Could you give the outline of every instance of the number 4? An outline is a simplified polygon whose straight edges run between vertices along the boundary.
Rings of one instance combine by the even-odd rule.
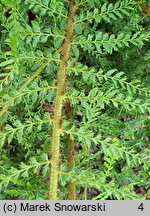
[[[139,210],[143,211],[144,209],[143,203],[141,203],[138,208]]]

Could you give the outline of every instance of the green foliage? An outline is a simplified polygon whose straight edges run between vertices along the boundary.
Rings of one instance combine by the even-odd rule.
[[[139,3],[132,0],[114,1],[110,4],[105,0],[76,0],[77,12],[75,18],[74,33],[68,65],[66,72],[66,90],[63,96],[64,103],[69,102],[73,109],[72,117],[68,121],[63,106],[62,117],[61,140],[61,161],[59,181],[59,199],[67,199],[66,192],[67,181],[76,182],[79,199],[90,197],[92,190],[97,189],[97,194],[92,196],[93,199],[146,199],[150,191],[150,139],[149,135],[150,127],[150,93],[149,82],[150,54],[149,50],[150,44],[149,18],[142,14]],[[51,144],[53,113],[45,108],[47,103],[51,107],[55,98],[56,76],[61,60],[61,47],[66,36],[67,15],[69,4],[69,0],[0,0],[0,38],[1,42],[0,47],[0,199],[10,199],[14,197],[22,199],[46,199],[48,190],[49,170],[50,161],[49,154]],[[66,137],[68,133],[75,144],[76,162],[75,166],[71,171],[67,171],[66,156]],[[135,191],[135,187],[144,186],[147,192],[140,198]],[[85,197],[80,192],[81,187],[87,188]]]

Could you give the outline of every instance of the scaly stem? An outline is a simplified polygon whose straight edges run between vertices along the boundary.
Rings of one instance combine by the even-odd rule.
[[[60,143],[61,125],[62,113],[63,99],[65,88],[65,72],[66,74],[68,60],[70,56],[71,43],[72,41],[74,29],[74,17],[76,13],[76,7],[75,2],[74,0],[70,0],[69,4],[68,19],[67,21],[66,36],[65,40],[62,46],[61,58],[60,65],[57,75],[57,83],[56,81],[57,88],[56,95],[54,101],[54,111],[53,115],[52,134],[52,139],[50,147],[51,165],[50,174],[50,178],[48,195],[48,199],[53,200],[57,200],[58,182],[59,173],[60,155]]]
[[[68,133],[67,138],[67,163],[68,171],[70,171],[75,165],[75,158],[74,145],[74,141],[70,139],[70,135]],[[68,182],[67,187],[68,193],[67,191],[68,195],[68,200],[75,200],[76,198],[76,183],[74,182]]]
[[[67,148],[66,154],[67,156],[67,165],[68,171],[71,171],[72,169],[75,165],[75,156],[74,145],[74,141],[70,139],[70,134],[67,134],[66,140]],[[75,200],[76,198],[76,183],[74,182],[68,182],[67,187],[68,200]],[[70,103],[66,103],[65,108],[66,116],[68,120],[70,120],[72,116],[73,112],[73,110],[71,106],[70,107]]]

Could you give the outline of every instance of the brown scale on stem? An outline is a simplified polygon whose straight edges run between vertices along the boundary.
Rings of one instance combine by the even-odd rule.
[[[52,126],[52,137],[50,147],[51,163],[50,174],[50,178],[48,195],[48,199],[51,200],[57,200],[58,185],[58,181],[60,170],[59,172],[60,160],[60,143],[61,129],[62,111],[65,87],[66,77],[67,64],[70,56],[71,45],[73,37],[74,29],[74,19],[76,12],[76,7],[75,2],[74,0],[70,0],[69,2],[69,6],[67,24],[65,38],[64,42],[61,47],[61,59],[57,75],[57,86],[56,95],[54,101],[54,110]]]
[[[71,171],[72,169],[75,165],[75,152],[74,147],[75,145],[74,140],[71,140],[70,135],[71,134],[67,134],[66,140],[67,148],[66,152],[67,160],[67,165],[68,171]],[[76,198],[76,183],[74,182],[68,182],[67,187],[68,200],[75,200]],[[73,109],[70,104],[69,102],[65,104],[65,111],[67,119],[70,120],[72,117],[73,113]]]

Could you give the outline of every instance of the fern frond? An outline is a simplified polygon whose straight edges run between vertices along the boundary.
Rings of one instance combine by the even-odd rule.
[[[105,3],[98,8],[94,8],[93,12],[85,11],[83,10],[80,15],[81,16],[76,17],[76,23],[81,23],[87,21],[92,22],[93,20],[97,23],[99,23],[103,20],[109,23],[113,22],[111,21],[115,21],[119,18],[123,19],[123,15],[130,16],[130,12],[133,10],[133,6],[136,4],[134,2],[129,0],[125,0],[125,1],[118,2],[114,4],[110,3],[111,4]],[[87,1],[79,3],[79,6],[84,6],[85,3],[89,3],[90,5],[90,1]]]
[[[31,2],[28,0],[24,1],[28,4],[30,4],[29,9],[34,8],[34,11],[40,13],[40,15],[44,16],[46,14],[50,15],[48,16],[53,16],[53,14],[57,14],[56,15],[61,17],[62,18],[67,18],[67,14],[66,16],[67,11],[65,9],[63,5],[63,2],[61,0],[57,1],[53,1],[49,2],[49,0],[34,0]]]
[[[104,34],[101,32],[97,32],[95,35],[89,34],[87,38],[84,38],[84,36],[79,36],[74,40],[73,44],[75,44],[82,47],[81,48],[85,51],[89,51],[87,52],[91,53],[94,51],[96,51],[101,54],[104,53],[112,53],[113,51],[117,51],[122,47],[127,46],[127,47],[132,44],[133,45],[141,47],[144,43],[143,42],[148,40],[150,38],[150,34],[140,33],[141,32],[135,33],[132,37],[129,33],[125,35],[121,33],[117,36],[113,35],[113,34],[109,36],[110,35],[106,33]]]
[[[5,127],[5,132],[0,132],[0,143],[1,147],[3,146],[7,138],[7,142],[9,143],[15,138],[17,139],[19,143],[21,143],[24,135],[25,137],[27,133],[29,136],[30,134],[34,130],[34,126],[37,131],[41,131],[44,124],[51,124],[51,119],[47,112],[43,118],[41,120],[39,116],[35,116],[35,120],[38,120],[36,121],[27,120],[23,125],[19,120],[17,121],[15,121],[15,122],[12,126],[7,124]]]
[[[28,174],[31,169],[36,173],[38,173],[40,168],[45,165],[49,165],[50,161],[48,160],[47,155],[42,155],[44,156],[43,159],[45,159],[41,162],[39,162],[35,159],[37,158],[31,158],[29,162],[29,164],[26,164],[22,162],[20,166],[20,169],[18,169],[14,167],[10,168],[12,169],[8,171],[8,175],[0,174],[0,190],[3,190],[3,188],[7,188],[9,183],[15,181],[13,180],[17,181],[17,180],[20,176],[24,178],[27,178],[28,176]]]

